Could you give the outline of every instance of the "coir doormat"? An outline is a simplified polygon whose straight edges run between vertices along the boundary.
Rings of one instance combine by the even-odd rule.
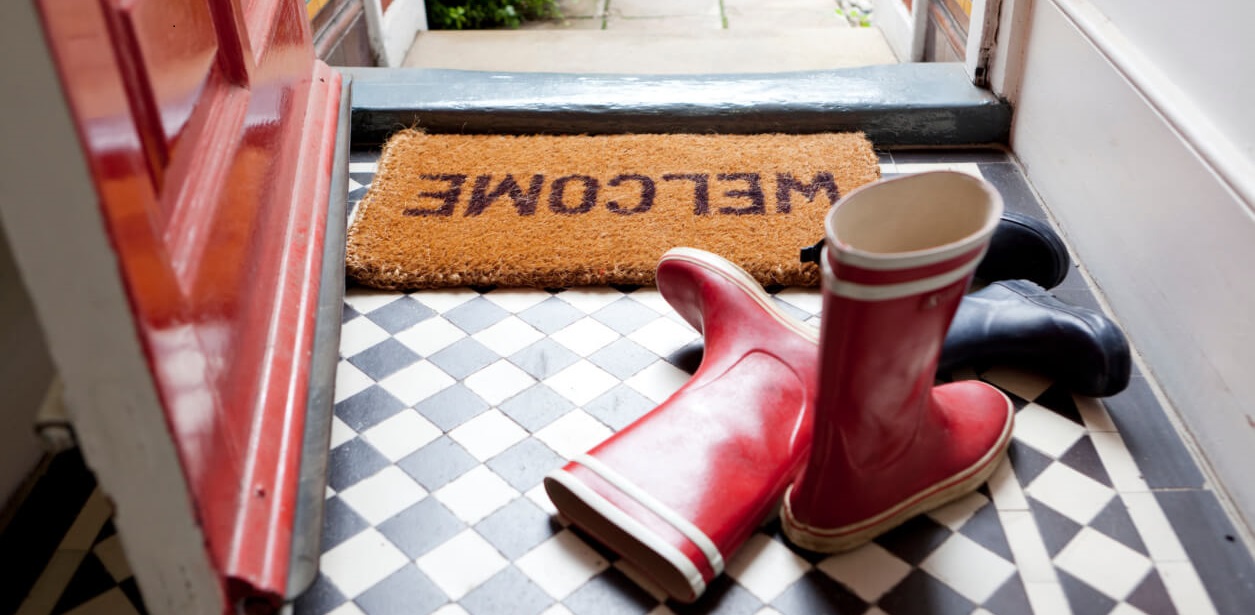
[[[347,268],[350,277],[367,286],[402,290],[468,285],[555,287],[613,284],[652,284],[658,258],[671,247],[684,246],[709,250],[741,265],[763,284],[812,285],[818,282],[817,267],[799,263],[798,250],[822,238],[824,214],[841,195],[879,177],[878,161],[870,143],[860,134],[772,135],[636,135],[566,136],[444,135],[409,130],[394,135],[385,146],[375,179],[356,212],[348,235]]]

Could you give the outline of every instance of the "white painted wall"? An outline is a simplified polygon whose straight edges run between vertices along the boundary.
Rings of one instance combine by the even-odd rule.
[[[1255,157],[1255,122],[1251,121],[1251,101],[1255,99],[1255,48],[1251,44],[1252,30],[1255,26],[1255,3],[1229,0],[1193,0],[1183,3],[1158,3],[1141,0],[1091,0],[1094,7],[1115,25],[1130,44],[1170,80],[1176,84],[1210,121],[1229,134],[1239,149],[1249,157]]]
[[[0,231],[0,357],[0,391],[4,392],[0,399],[0,509],[4,506],[42,458],[43,451],[33,429],[34,418],[52,380],[53,370],[41,329],[24,285],[21,281],[5,235]]]
[[[1190,432],[1249,528],[1255,520],[1255,403],[1255,246],[1250,139],[1255,136],[1255,122],[1243,110],[1255,92],[1255,58],[1247,52],[1255,11],[1247,4],[1210,2],[1175,6],[1176,16],[1148,14],[1166,9],[1124,0],[1035,0],[1030,3],[1022,49],[1002,59],[1013,67],[1022,62],[1009,92],[1016,107],[1011,141],[1029,176]],[[1208,29],[1195,29],[1179,14],[1183,9],[1198,14]],[[1024,15],[1025,0],[1016,0],[1016,12]]]

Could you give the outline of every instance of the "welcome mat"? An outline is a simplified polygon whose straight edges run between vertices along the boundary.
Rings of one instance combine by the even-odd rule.
[[[684,246],[712,251],[744,267],[763,284],[815,285],[819,276],[816,265],[799,263],[798,250],[822,238],[824,215],[840,196],[879,177],[878,159],[862,134],[768,135],[660,135],[528,136],[427,134],[410,129],[394,135],[385,146],[374,181],[356,211],[348,234],[347,271],[351,278],[367,286],[403,290],[470,285],[545,287],[618,284],[651,285],[658,258],[671,247]]]

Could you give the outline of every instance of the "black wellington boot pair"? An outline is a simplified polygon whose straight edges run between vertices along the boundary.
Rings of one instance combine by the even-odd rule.
[[[944,342],[937,371],[944,374],[963,367],[1002,365],[1039,373],[1085,396],[1102,397],[1117,394],[1129,384],[1132,357],[1125,336],[1116,324],[1100,312],[1062,302],[1047,291],[1062,282],[1068,273],[1069,261],[1064,243],[1047,223],[1019,213],[1005,212],[993,235],[987,253],[976,271],[976,278],[990,285],[966,295],[960,304]],[[822,244],[802,249],[802,262],[817,262]]]

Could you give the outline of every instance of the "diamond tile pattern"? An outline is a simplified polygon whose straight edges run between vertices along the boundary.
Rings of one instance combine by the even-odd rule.
[[[1040,594],[1042,582],[1027,571],[1047,570],[1055,602],[1105,612],[1178,611],[1111,476],[1130,471],[1107,466],[1128,456],[1103,411],[1074,402],[1034,376],[994,368],[981,376],[1011,393],[1018,409],[1016,437],[1003,483],[922,515],[853,552],[830,556],[800,551],[783,540],[778,522],[763,527],[729,562],[727,573],[694,605],[663,604],[663,597],[626,563],[555,518],[540,486],[543,476],[648,412],[683,384],[700,360],[700,337],[646,289],[511,290],[500,299],[492,289],[465,294],[412,293],[387,302],[373,292],[361,301],[351,288],[348,302],[358,315],[345,321],[342,348],[352,352],[340,364],[353,393],[337,403],[338,429],[332,450],[332,516],[345,526],[328,529],[327,595],[370,614],[409,604],[413,612],[430,612],[445,604],[473,614],[506,613],[684,612],[873,613],[1033,613],[1027,587]],[[822,306],[814,289],[785,289],[778,298],[808,319]],[[1039,563],[1016,565],[1024,539],[1035,541]],[[1007,523],[1028,518],[1034,533],[1011,536]],[[397,304],[423,318],[399,330]],[[379,559],[359,568],[344,565],[350,553]],[[410,592],[411,604],[387,598],[387,591]],[[394,311],[375,322],[370,307]]]
[[[1169,574],[1160,574],[1137,524],[1154,498],[1124,495],[1112,477],[1137,486],[1137,469],[1100,402],[1075,399],[1038,376],[995,367],[979,375],[1010,394],[1019,412],[1009,462],[984,489],[917,518],[852,552],[829,556],[799,550],[783,539],[777,520],[765,525],[728,562],[728,569],[693,606],[671,603],[632,566],[564,524],[541,489],[542,477],[651,410],[685,382],[701,358],[700,336],[671,310],[655,289],[580,288],[563,290],[463,289],[388,294],[351,288],[346,299],[340,380],[350,393],[337,398],[337,434],[333,442],[329,509],[346,526],[328,528],[322,587],[317,610],[296,604],[296,615],[348,608],[345,612],[386,613],[404,604],[410,612],[491,613],[964,613],[1032,613],[1070,605],[1075,612],[1191,612],[1190,605],[1175,604]],[[815,322],[823,306],[818,291],[789,288],[776,293],[777,304],[802,319]]]
[[[759,528],[694,605],[671,603],[641,572],[564,522],[543,491],[542,477],[648,412],[684,383],[701,361],[701,340],[652,288],[584,288],[559,291],[461,288],[401,293],[352,288],[345,298],[328,472],[320,573],[313,586],[290,606],[294,615],[495,614],[595,615],[620,613],[841,614],[1199,613],[1249,611],[1249,587],[1240,580],[1255,577],[1249,553],[1233,553],[1233,530],[1212,493],[1199,487],[1201,474],[1171,431],[1150,433],[1151,426],[1167,423],[1144,380],[1136,378],[1129,392],[1104,400],[1077,398],[1043,377],[999,367],[951,376],[983,379],[1007,391],[1019,415],[1007,461],[979,491],[915,518],[852,552],[830,555],[801,551],[783,539],[777,519]],[[50,612],[146,612],[117,537],[107,523]],[[1013,163],[994,157],[930,151],[900,154],[913,171],[926,169],[928,160],[951,161],[991,179],[1011,203],[1037,203]],[[816,324],[823,304],[814,289],[781,289],[774,298],[789,313]],[[373,178],[374,157],[353,154],[351,206]],[[892,166],[896,153],[881,153],[882,163]]]

